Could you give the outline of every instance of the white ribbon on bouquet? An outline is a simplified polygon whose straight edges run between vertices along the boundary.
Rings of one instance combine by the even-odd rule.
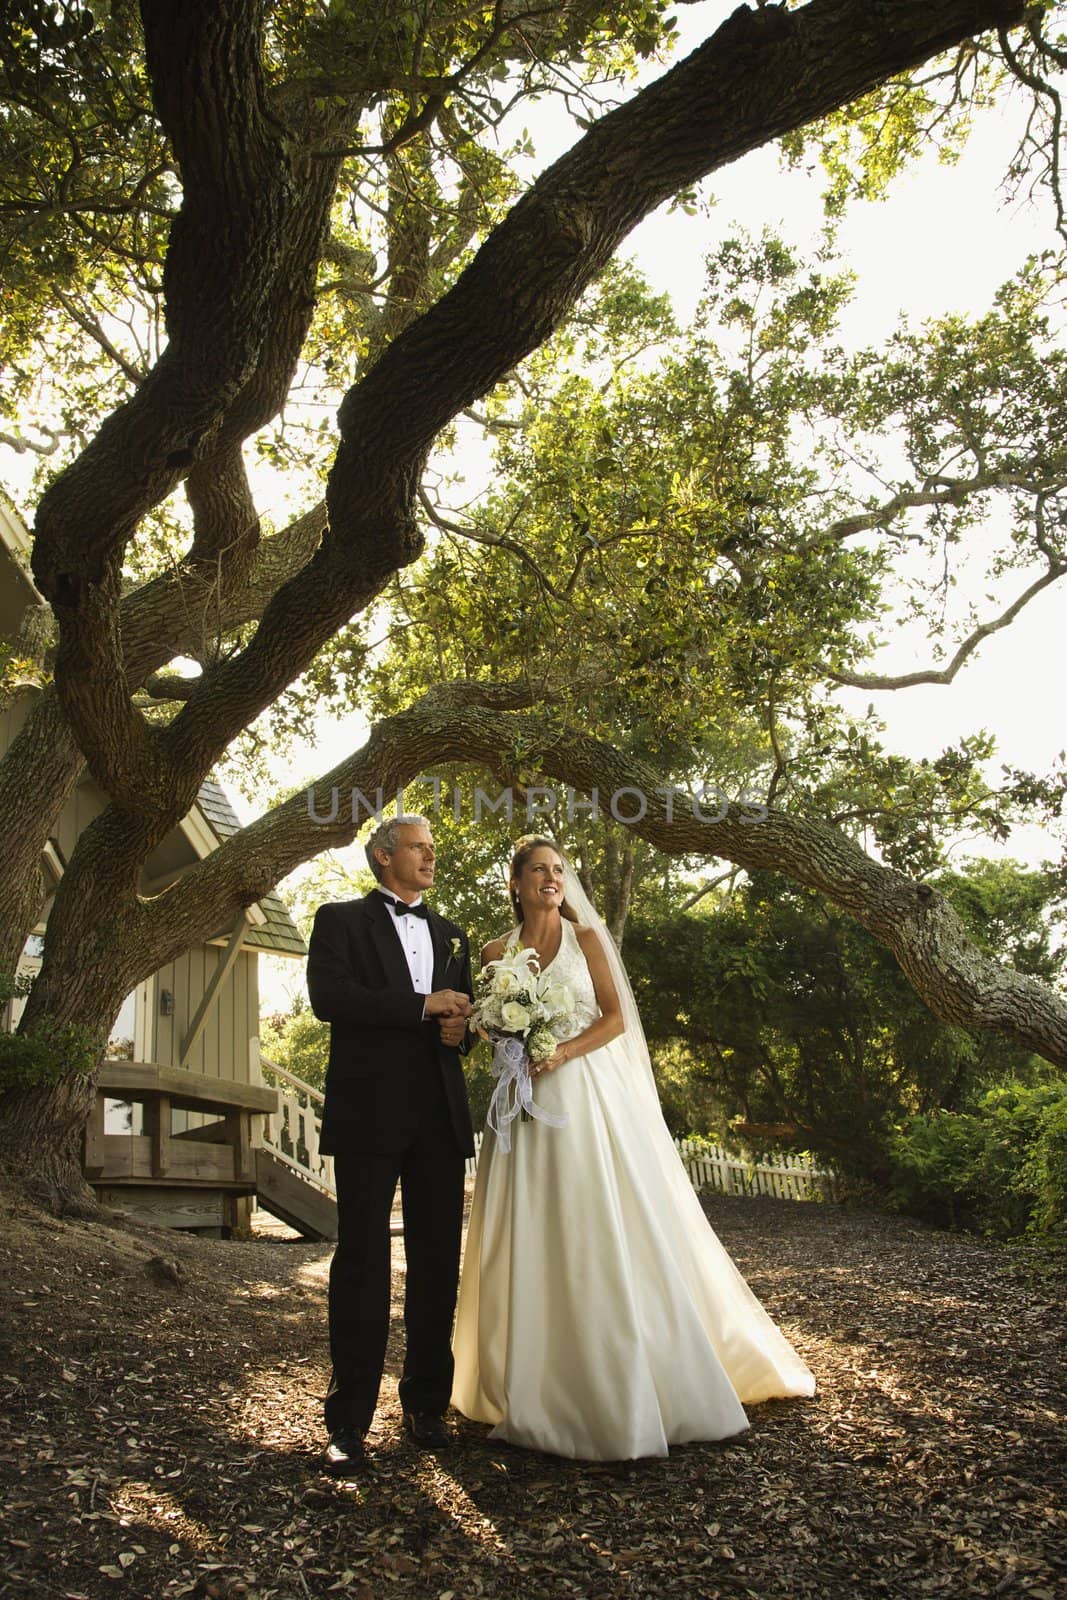
[[[511,1151],[511,1125],[521,1113],[554,1127],[565,1127],[567,1118],[540,1108],[533,1099],[529,1057],[521,1039],[511,1036],[496,1039],[491,1070],[497,1081],[488,1109],[486,1121],[497,1137],[499,1150],[505,1154]]]

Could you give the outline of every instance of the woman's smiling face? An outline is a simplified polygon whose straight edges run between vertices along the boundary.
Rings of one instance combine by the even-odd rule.
[[[550,846],[538,846],[532,852],[511,884],[512,890],[517,893],[524,911],[547,906],[558,908],[562,905],[564,868],[561,856]]]

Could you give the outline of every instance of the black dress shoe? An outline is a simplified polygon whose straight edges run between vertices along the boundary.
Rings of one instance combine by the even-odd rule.
[[[356,1476],[367,1471],[371,1465],[371,1460],[366,1451],[364,1435],[355,1428],[339,1428],[332,1433],[323,1458],[323,1469],[328,1475],[343,1478]]]
[[[429,1450],[447,1447],[452,1444],[453,1438],[442,1417],[434,1413],[403,1411],[403,1423],[406,1434],[413,1443],[420,1448]]]

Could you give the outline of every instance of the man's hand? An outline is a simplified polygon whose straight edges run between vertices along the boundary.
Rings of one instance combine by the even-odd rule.
[[[467,1028],[466,1020],[461,1017],[446,1017],[438,1019],[441,1043],[447,1046],[458,1047],[464,1038]]]
[[[425,996],[423,1011],[424,1018],[449,1018],[464,1019],[469,1015],[472,1005],[469,996],[463,992],[445,989]]]

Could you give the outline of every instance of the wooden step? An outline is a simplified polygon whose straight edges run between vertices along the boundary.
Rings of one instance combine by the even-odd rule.
[[[291,1166],[261,1147],[255,1150],[255,1172],[257,1197],[259,1205],[308,1239],[333,1241],[337,1239],[337,1208],[333,1198],[305,1179]]]

